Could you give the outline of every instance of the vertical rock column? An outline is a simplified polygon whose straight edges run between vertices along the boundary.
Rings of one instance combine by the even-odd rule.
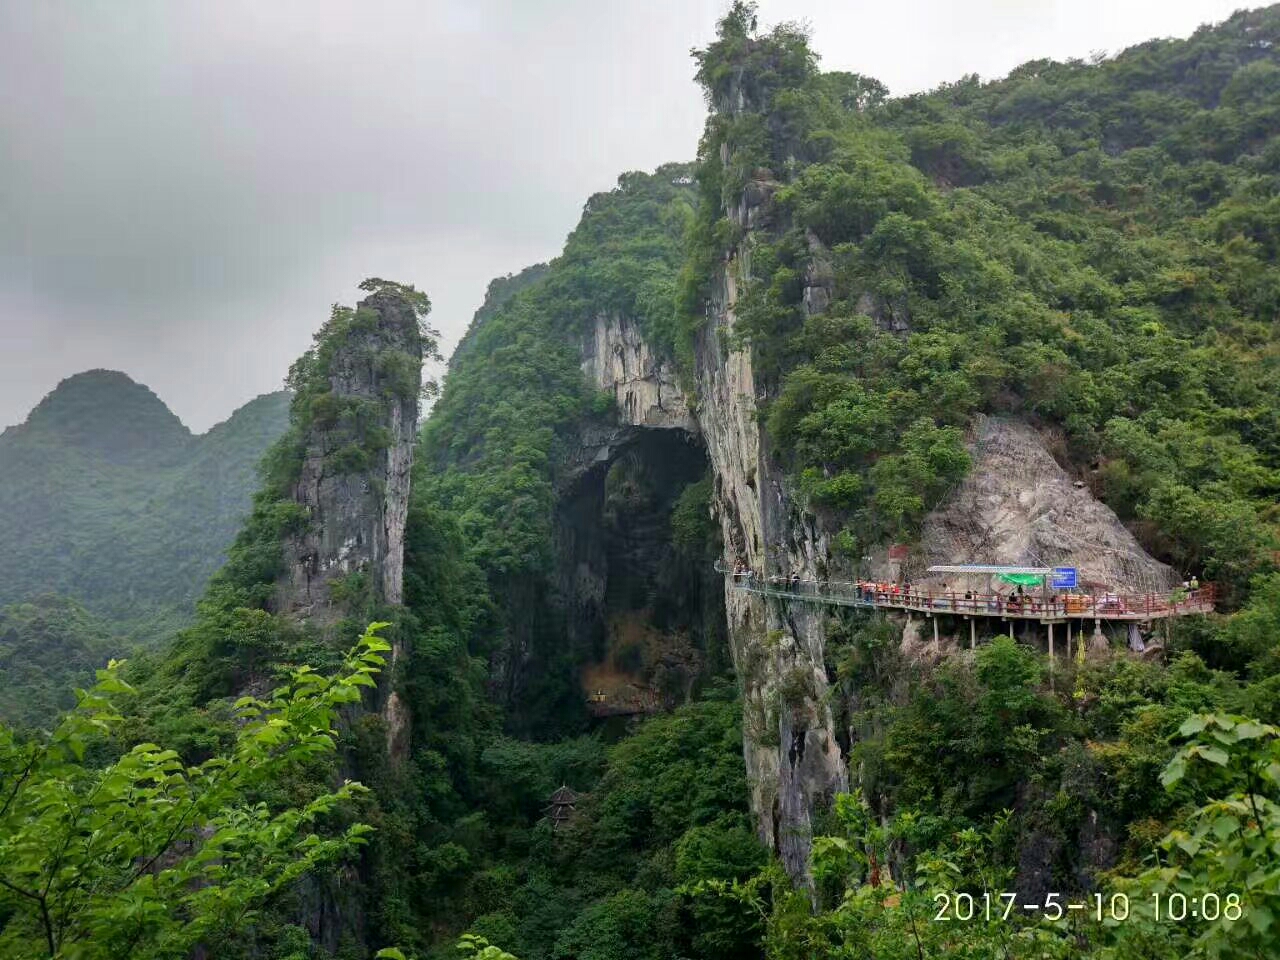
[[[752,807],[761,840],[776,850],[794,883],[810,886],[809,860],[814,812],[826,806],[836,792],[848,790],[848,772],[835,734],[824,659],[825,621],[821,607],[796,601],[768,599],[739,590],[726,577],[726,605],[731,651],[744,696],[744,752]],[[724,537],[726,567],[743,559],[758,576],[816,578],[827,557],[826,539],[789,491],[785,476],[772,457],[758,418],[757,404],[765,386],[755,375],[752,350],[733,337],[739,284],[750,280],[752,235],[767,239],[782,226],[771,198],[779,185],[769,169],[755,168],[737,201],[723,210],[743,238],[722,256],[707,307],[707,319],[695,345],[699,423],[716,477],[715,499]],[[749,113],[760,116],[771,133],[776,131],[762,98],[765,87],[743,59],[727,88],[715,96],[712,108],[718,119],[732,125]],[[805,307],[810,313],[822,312],[830,301],[830,271],[816,252],[806,276]],[[770,56],[768,40],[748,40],[741,48],[757,60]],[[720,142],[719,164],[726,171],[740,160],[731,156],[728,138]],[[794,146],[775,141],[773,153],[785,158]]]
[[[346,616],[363,615],[366,608],[403,602],[404,542],[421,383],[422,342],[414,303],[394,284],[382,284],[353,311],[339,311],[317,340],[317,346],[300,363],[313,365],[306,373],[317,390],[302,438],[303,460],[291,494],[307,513],[306,527],[284,538],[286,571],[278,585],[275,608],[314,628],[327,632]],[[395,690],[383,695],[381,710],[388,725],[389,750],[394,758],[403,754],[408,744],[408,714]],[[403,639],[396,637],[383,683],[389,683],[396,663],[404,654]]]

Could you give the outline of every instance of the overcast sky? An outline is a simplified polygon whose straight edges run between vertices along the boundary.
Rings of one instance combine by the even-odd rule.
[[[353,302],[359,280],[372,275],[413,283],[430,294],[447,352],[462,333],[491,278],[556,255],[590,193],[610,188],[620,172],[693,158],[703,121],[703,102],[691,79],[690,47],[706,43],[727,0],[0,0],[0,426],[16,422],[63,377],[94,366],[121,370],[153,388],[193,430],[205,430],[249,398],[274,389],[335,302]],[[900,95],[974,72],[991,79],[1030,59],[1112,52],[1154,36],[1187,36],[1201,22],[1222,20],[1241,3],[1221,0],[763,0],[760,21],[807,20],[824,67],[874,75]]]

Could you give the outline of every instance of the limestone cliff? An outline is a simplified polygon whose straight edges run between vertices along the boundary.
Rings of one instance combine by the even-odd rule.
[[[769,385],[757,376],[751,348],[734,335],[739,287],[751,278],[751,235],[768,235],[781,229],[773,198],[780,184],[771,170],[760,168],[747,177],[742,193],[723,210],[740,239],[723,252],[695,346],[697,418],[715,474],[714,506],[721,525],[726,566],[742,561],[759,574],[816,578],[825,573],[827,543],[814,518],[803,509],[771,452],[759,421],[757,403],[768,395]],[[726,581],[725,596],[731,652],[743,694],[745,758],[752,810],[762,842],[777,851],[791,879],[807,885],[814,815],[849,783],[831,712],[825,658],[825,612],[810,605],[777,603],[733,588]],[[764,109],[762,94],[739,69],[719,94],[711,94],[714,123],[735,124]],[[830,302],[833,276],[826,252],[815,235],[805,237],[812,256],[804,277],[804,310],[811,315],[823,312]],[[721,140],[718,160],[723,169],[733,161],[728,140]],[[782,156],[794,150],[783,137],[778,144]]]
[[[719,256],[692,351],[692,362],[680,380],[635,320],[617,312],[598,312],[577,338],[580,365],[588,382],[613,400],[613,416],[582,418],[564,456],[557,461],[556,547],[558,608],[566,614],[567,647],[601,661],[636,616],[675,612],[666,625],[709,623],[716,614],[744,694],[745,763],[759,837],[780,854],[792,878],[806,883],[814,815],[849,784],[828,701],[823,610],[768,600],[731,589],[712,569],[711,556],[698,557],[697,569],[682,568],[663,541],[673,493],[710,467],[710,504],[722,542],[721,558],[730,564],[740,559],[758,571],[811,578],[825,572],[826,540],[795,498],[760,429],[757,402],[767,387],[757,376],[751,350],[735,332],[738,287],[750,275],[750,237],[782,229],[773,199],[782,182],[770,171],[754,170],[737,196],[724,195],[722,210],[736,238]],[[813,257],[804,277],[806,309],[817,314],[831,303],[834,274],[826,251],[815,236],[807,238]],[[759,93],[737,70],[725,96],[714,98],[713,111],[722,118],[762,111]]]
[[[325,373],[329,393],[347,412],[333,418],[315,417],[302,440],[303,464],[292,490],[293,500],[306,509],[308,524],[285,541],[287,572],[279,585],[277,609],[293,613],[298,619],[321,626],[334,622],[346,612],[333,595],[334,581],[361,572],[369,577],[377,599],[397,605],[402,597],[404,536],[421,379],[421,350],[414,308],[390,291],[381,291],[358,303],[355,315],[364,321],[348,332],[334,351]],[[390,385],[387,366],[378,359],[399,352],[417,361],[408,384]],[[347,456],[354,449],[365,457]]]
[[[744,750],[752,808],[761,840],[779,853],[790,876],[802,882],[807,876],[814,813],[848,786],[847,770],[837,741],[828,699],[828,682],[824,662],[824,612],[811,606],[780,604],[725,586],[730,646],[744,698]],[[781,471],[771,459],[756,413],[758,390],[750,350],[731,345],[738,274],[750,266],[736,255],[726,263],[697,347],[697,416],[715,473],[715,502],[723,533],[725,562],[731,565],[741,559],[754,571],[817,578],[826,554],[825,540],[796,502]],[[760,219],[748,203],[738,212],[744,226]]]
[[[590,382],[614,397],[619,422],[625,425],[679,429],[693,433],[698,428],[689,410],[674,367],[669,360],[660,359],[635,322],[624,314],[599,315],[581,344],[583,370]]]
[[[600,316],[581,343],[583,371],[595,386],[614,395],[618,413],[611,425],[584,423],[570,476],[576,484],[593,469],[608,470],[626,450],[644,442],[645,433],[676,433],[705,448],[714,479],[713,506],[721,527],[726,563],[741,559],[758,571],[816,577],[826,557],[826,540],[794,499],[780,470],[772,461],[756,415],[757,385],[750,352],[732,338],[738,274],[750,267],[735,257],[725,265],[696,347],[695,408],[691,413],[670,364],[660,361],[635,324],[620,316]],[[802,881],[807,877],[813,815],[849,784],[828,702],[823,611],[808,606],[780,604],[717,584],[722,591],[730,651],[744,696],[744,751],[753,810],[761,840],[779,852],[791,876]],[[608,569],[599,535],[580,521],[561,524],[560,556],[571,559],[561,575],[561,591],[573,597],[582,623],[599,622],[607,588],[598,571]],[[736,213],[744,227],[765,221],[758,204],[768,202],[768,184],[759,184],[747,194]],[[825,304],[822,287],[830,275],[816,270],[810,283],[814,305]],[[585,499],[579,494],[563,501],[582,511]],[[600,510],[589,503],[583,517],[597,517]],[[664,460],[675,463],[674,449],[667,445]]]
[[[698,425],[688,406],[673,365],[669,360],[660,357],[643,335],[636,321],[624,315],[602,314],[596,317],[579,342],[582,371],[588,382],[613,399],[613,415],[603,418],[590,418],[579,423],[577,441],[572,447],[559,484],[564,489],[571,487],[589,470],[608,465],[645,430],[673,431],[678,435],[693,437],[698,434]]]

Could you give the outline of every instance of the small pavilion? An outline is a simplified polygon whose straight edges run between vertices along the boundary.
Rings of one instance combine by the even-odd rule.
[[[571,819],[575,811],[575,805],[581,796],[566,785],[562,785],[549,797],[549,806],[544,809],[545,818],[550,821],[553,830],[557,830]]]

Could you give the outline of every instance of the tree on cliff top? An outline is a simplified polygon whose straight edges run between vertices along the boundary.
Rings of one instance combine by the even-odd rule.
[[[779,23],[764,38],[757,35],[757,3],[736,0],[717,25],[717,39],[704,50],[691,51],[698,68],[695,78],[703,87],[708,105],[716,110],[734,109],[729,96],[736,89],[746,102],[758,108],[767,108],[774,91],[803,83],[816,72],[817,55],[809,46],[807,31],[797,23]]]

